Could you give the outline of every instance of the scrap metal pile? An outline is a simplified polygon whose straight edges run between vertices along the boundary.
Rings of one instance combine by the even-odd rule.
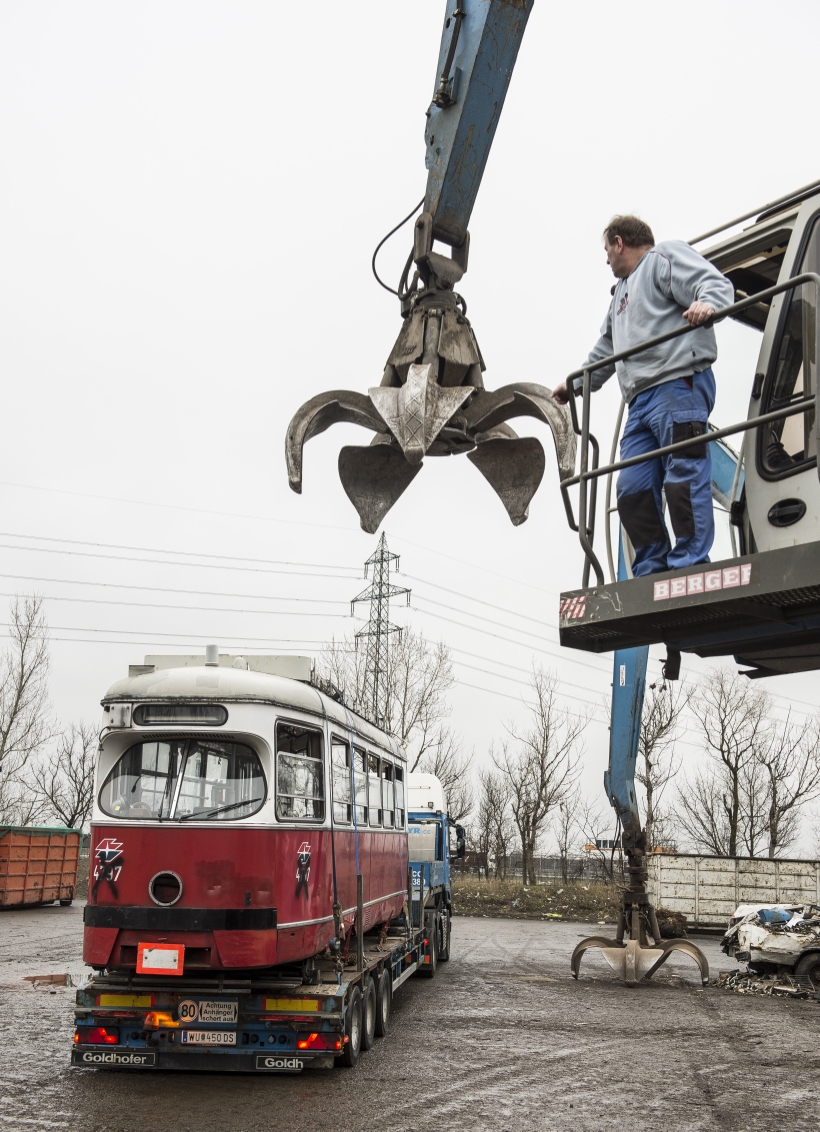
[[[772,995],[770,996],[804,999],[817,996],[807,976],[799,978],[787,974],[779,975],[760,975],[748,971],[721,972],[714,983],[716,987],[739,994]]]
[[[720,944],[725,954],[749,965],[746,972],[723,973],[715,984],[740,993],[773,994],[801,997],[817,996],[820,986],[820,907],[814,904],[798,905],[740,906]]]

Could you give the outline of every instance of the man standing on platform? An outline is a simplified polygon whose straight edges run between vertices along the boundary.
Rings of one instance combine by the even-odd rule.
[[[717,344],[711,322],[716,310],[734,303],[733,284],[684,241],[667,241],[656,245],[650,226],[635,216],[616,216],[603,232],[608,264],[617,280],[601,334],[585,365],[592,363],[680,327],[685,318],[696,330],[591,373],[591,390],[598,390],[615,371],[629,411],[620,446],[621,460],[687,439],[705,435],[715,396],[715,379],[711,367],[717,356]],[[632,568],[635,577],[707,562],[714,537],[710,446],[705,444],[621,470],[616,487],[620,519],[636,553]],[[672,548],[664,519],[662,490],[665,495],[676,543]],[[553,391],[557,400],[564,405],[571,394],[564,382]],[[581,394],[582,379],[575,379],[573,394]]]

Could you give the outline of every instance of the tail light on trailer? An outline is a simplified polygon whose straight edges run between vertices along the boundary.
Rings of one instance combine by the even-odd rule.
[[[314,1032],[310,1033],[298,1033],[296,1047],[300,1050],[310,1050],[308,1049],[342,1051],[342,1036],[328,1032]]]
[[[74,1037],[74,1043],[96,1045],[119,1044],[119,1027],[109,1027],[93,1026],[91,1027],[77,1027]]]

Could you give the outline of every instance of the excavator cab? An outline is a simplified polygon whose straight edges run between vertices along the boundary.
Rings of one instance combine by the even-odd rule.
[[[758,363],[749,380],[750,401],[746,419],[721,429],[710,424],[707,440],[712,450],[712,491],[714,500],[730,517],[732,555],[721,561],[635,578],[630,575],[631,547],[621,530],[615,566],[611,528],[613,476],[624,466],[704,443],[701,435],[626,461],[615,460],[624,405],[611,444],[609,463],[601,467],[598,443],[591,430],[591,370],[689,332],[688,325],[569,376],[584,378],[581,420],[572,402],[573,428],[579,438],[579,473],[562,479],[561,488],[570,526],[578,532],[584,556],[581,588],[561,594],[559,628],[561,645],[585,651],[614,653],[609,765],[604,785],[622,831],[626,880],[615,939],[594,935],[577,944],[570,965],[577,978],[584,952],[596,947],[629,986],[649,977],[677,950],[697,961],[703,983],[708,982],[708,964],[702,952],[688,940],[661,940],[648,886],[647,844],[635,792],[635,772],[649,644],[667,644],[666,679],[677,679],[682,652],[708,657],[732,656],[750,678],[820,669],[820,482],[818,478],[817,351],[820,340],[820,181],[691,242],[698,245],[752,218],[752,224],[701,252],[733,282],[736,302],[716,314],[716,319],[732,318],[763,333]],[[598,485],[604,478],[603,528],[610,579],[607,583],[595,545]],[[579,486],[577,521],[569,489]],[[739,452],[726,442],[739,436]]]
[[[820,273],[820,182],[773,204],[740,232],[704,249],[703,254],[734,283],[737,302],[717,316],[732,318],[763,332],[756,372],[749,375],[749,408],[746,420],[719,430],[711,426],[709,438],[713,443],[713,497],[729,512],[734,553],[730,559],[637,579],[617,579],[610,546],[608,501],[605,520],[611,581],[607,584],[594,547],[597,483],[606,476],[609,501],[613,474],[617,471],[615,437],[609,466],[596,468],[598,446],[590,430],[591,413],[588,397],[584,400],[581,425],[574,419],[580,442],[580,474],[561,483],[568,515],[586,551],[582,588],[561,594],[560,637],[563,646],[596,652],[663,642],[674,652],[693,652],[705,657],[733,656],[751,678],[820,668],[820,520],[820,484],[817,460],[818,422],[815,410]],[[575,522],[569,493],[572,484],[580,484],[579,523]],[[742,441],[737,455],[722,438],[736,436]],[[593,570],[598,584],[587,584]]]

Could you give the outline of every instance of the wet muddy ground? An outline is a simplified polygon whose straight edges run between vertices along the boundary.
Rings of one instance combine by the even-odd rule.
[[[3,1047],[0,1074],[0,1129],[87,1132],[296,1132],[426,1132],[431,1129],[592,1132],[631,1125],[645,1132],[816,1129],[820,1104],[820,1003],[737,996],[713,988],[701,989],[692,960],[671,961],[653,983],[630,991],[617,982],[601,959],[585,958],[579,983],[569,977],[569,952],[589,928],[583,924],[460,918],[454,921],[452,961],[440,966],[435,980],[410,979],[396,994],[392,1029],[352,1070],[318,1071],[298,1077],[116,1073],[69,1068],[73,990],[32,988],[23,976],[81,970],[81,906],[0,913],[0,1013]],[[715,972],[734,968],[712,939],[700,940]]]

